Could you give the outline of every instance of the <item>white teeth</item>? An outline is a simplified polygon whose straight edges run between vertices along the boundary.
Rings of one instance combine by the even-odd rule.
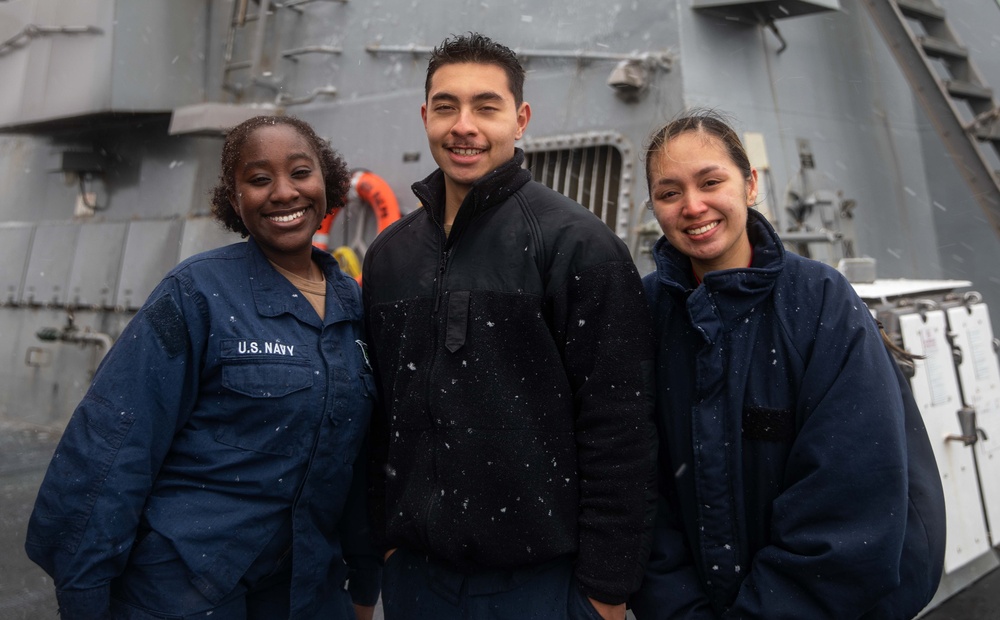
[[[697,235],[702,234],[714,228],[718,225],[718,222],[712,222],[701,227],[693,229],[689,229],[685,232],[690,235]]]
[[[267,218],[273,221],[283,223],[292,221],[299,218],[305,213],[305,209],[303,209],[294,213],[283,216],[271,216]]]
[[[458,155],[469,156],[478,154],[482,152],[482,149],[457,148],[453,148],[452,151]]]

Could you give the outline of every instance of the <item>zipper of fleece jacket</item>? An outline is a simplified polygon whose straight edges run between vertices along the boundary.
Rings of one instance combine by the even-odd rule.
[[[443,288],[443,284],[447,266],[450,250],[446,248],[441,251],[439,260],[438,271],[435,283],[435,289],[434,294],[435,300],[432,314],[435,320],[439,311],[441,299],[444,293]]]
[[[432,429],[436,429],[438,425],[434,413],[431,409],[433,386],[431,379],[433,377],[439,348],[443,335],[442,331],[446,332],[447,324],[443,328],[440,316],[441,299],[445,293],[444,285],[450,254],[447,235],[445,235],[443,225],[432,217],[440,233],[441,247],[439,255],[438,272],[435,279],[434,302],[433,310],[430,318],[432,332],[434,336],[432,343],[433,352],[430,364],[425,401],[428,415]],[[424,541],[428,549],[432,549],[430,526],[434,505],[438,491],[436,487],[439,479],[437,469],[437,455],[432,443],[431,463],[432,486],[426,500],[423,528]]]

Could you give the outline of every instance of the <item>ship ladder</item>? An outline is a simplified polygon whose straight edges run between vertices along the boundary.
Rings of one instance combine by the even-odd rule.
[[[1000,156],[1000,113],[992,91],[982,79],[970,60],[969,50],[958,40],[948,22],[945,10],[934,0],[863,0],[864,5],[889,46],[904,74],[958,169],[998,234],[1000,230],[1000,174],[990,163],[990,156]]]

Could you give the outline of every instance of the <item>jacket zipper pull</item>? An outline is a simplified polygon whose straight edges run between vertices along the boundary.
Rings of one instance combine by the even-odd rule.
[[[441,298],[443,295],[443,282],[449,251],[450,250],[443,250],[441,261],[439,267],[438,279],[436,288],[437,290],[435,297],[434,311],[435,315],[439,310]]]

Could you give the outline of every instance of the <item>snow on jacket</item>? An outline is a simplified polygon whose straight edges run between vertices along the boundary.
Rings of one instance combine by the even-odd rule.
[[[590,597],[618,604],[637,588],[649,550],[649,530],[655,505],[655,432],[652,422],[652,349],[650,320],[640,278],[625,246],[598,218],[573,201],[531,180],[519,148],[514,159],[478,182],[468,194],[446,238],[443,229],[444,180],[440,169],[413,187],[423,206],[386,230],[370,247],[365,260],[363,292],[374,366],[385,410],[373,419],[373,527],[387,548],[399,546],[424,552],[461,570],[526,567],[576,553],[576,575]]]
[[[230,592],[278,529],[292,521],[292,617],[310,617],[310,607],[331,588],[344,586],[346,554],[360,570],[351,589],[369,605],[377,598],[378,556],[365,556],[364,507],[351,511],[353,522],[341,519],[371,411],[375,386],[363,354],[360,297],[356,282],[342,274],[329,254],[313,252],[327,279],[326,312],[323,320],[292,284],[275,270],[252,239],[188,258],[163,279],[105,357],[87,393],[70,420],[42,484],[28,528],[26,553],[53,577],[63,617],[103,617],[109,603],[110,584],[125,568],[139,532],[151,531],[170,541],[191,572],[192,583],[212,602]],[[364,500],[363,481],[357,494]]]
[[[660,438],[660,504],[652,555],[643,586],[631,602],[639,620],[666,618],[911,618],[930,600],[938,584],[944,555],[944,510],[940,482],[927,436],[904,379],[884,348],[875,322],[848,282],[831,267],[786,252],[767,221],[751,209],[748,224],[753,251],[752,267],[708,273],[699,287],[694,281],[689,260],[662,238],[653,249],[658,271],[644,278],[657,332],[657,421]]]

